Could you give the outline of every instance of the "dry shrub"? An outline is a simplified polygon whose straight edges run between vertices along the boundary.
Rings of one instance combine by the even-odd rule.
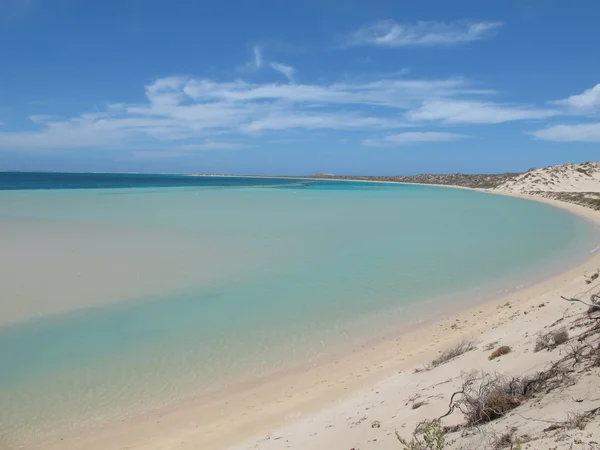
[[[557,387],[570,381],[569,371],[557,365],[554,365],[547,370],[542,371],[520,378],[515,379],[520,385],[520,391],[525,397],[530,397],[538,393],[548,393]]]
[[[600,367],[600,345],[599,348],[593,349],[590,353],[592,362],[591,366],[594,367]]]
[[[562,328],[562,329],[558,330],[553,333],[552,334],[553,341],[555,346],[560,345],[568,341],[569,337],[569,333],[566,329]]]
[[[538,352],[542,350],[551,350],[560,345],[564,343],[569,340],[569,335],[567,330],[563,328],[555,331],[540,335],[537,340],[535,345],[534,352]]]
[[[513,442],[512,443],[514,433],[513,433],[511,429],[511,432],[507,432],[499,436],[494,443],[494,449],[498,450],[506,448],[511,446]]]
[[[457,357],[467,352],[475,349],[476,347],[473,341],[468,341],[464,340],[452,347],[444,351],[435,359],[431,362],[431,366],[436,367],[443,364],[448,362]]]
[[[493,375],[472,373],[467,378],[463,385],[463,394],[457,405],[465,416],[468,426],[478,425],[492,421],[504,415],[511,410],[519,406],[527,397],[522,393],[523,387],[521,379],[511,378],[496,374]]]
[[[544,350],[548,350],[549,348],[549,337],[548,333],[543,335],[539,336],[537,340],[534,348],[534,352],[538,352]]]
[[[521,445],[529,440],[529,438],[526,434],[520,437],[517,436],[518,427],[512,427],[502,434],[496,437],[492,444],[494,449],[495,450],[499,450],[507,448],[512,450],[521,449],[522,447]]]
[[[584,412],[569,412],[566,424],[566,427],[569,428],[583,430],[585,429],[590,419],[590,415]]]
[[[508,377],[503,375],[473,372],[467,375],[464,379],[461,390],[453,395],[449,411],[446,415],[451,413],[455,408],[460,410],[465,416],[467,426],[477,426],[494,420],[504,415],[511,410],[517,407],[527,399],[540,392],[548,392],[566,381],[569,373],[555,365],[549,369],[524,377]],[[454,397],[459,394],[458,400],[454,401]]]
[[[505,355],[511,352],[511,348],[508,346],[501,346],[493,352],[492,353],[487,359],[491,360],[495,359],[503,355]]]
[[[600,305],[592,305],[591,307],[590,305],[587,311],[588,316],[589,315],[593,315],[595,313],[600,312]]]
[[[500,341],[494,341],[487,344],[484,349],[487,351],[490,351],[494,349],[499,342]]]

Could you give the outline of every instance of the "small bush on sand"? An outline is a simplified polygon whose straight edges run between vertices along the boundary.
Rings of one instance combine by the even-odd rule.
[[[489,422],[501,417],[511,410],[519,406],[526,398],[523,392],[523,383],[521,379],[509,378],[496,374],[493,375],[472,373],[467,378],[463,384],[462,397],[458,403],[458,406],[465,416],[466,420],[468,426],[474,426]]]
[[[542,350],[551,350],[560,345],[564,343],[569,339],[569,335],[566,329],[563,328],[558,330],[548,333],[542,335],[538,337],[534,350],[534,352],[538,352]]]
[[[567,428],[583,430],[585,429],[590,419],[590,415],[584,412],[569,412],[566,424]]]
[[[491,360],[495,359],[503,355],[505,355],[511,352],[511,348],[508,346],[501,346],[493,352],[492,353],[487,359]]]
[[[517,427],[513,427],[504,433],[499,436],[494,440],[493,445],[494,450],[508,449],[513,450],[521,450],[522,448],[521,444],[528,441],[527,435],[521,438],[517,437],[516,433],[519,429]]]
[[[494,420],[501,417],[528,399],[540,392],[548,392],[568,381],[568,372],[554,365],[549,369],[523,377],[509,377],[497,374],[481,373],[475,371],[465,376],[460,390],[454,393],[451,398],[449,411],[439,419],[451,414],[456,408],[465,415],[466,426],[477,426]]]
[[[590,305],[587,311],[588,316],[589,315],[593,315],[595,313],[600,312],[600,305],[592,305],[591,307]]]
[[[563,328],[551,334],[554,341],[554,346],[560,345],[568,341],[569,337],[569,334],[567,330]]]
[[[431,367],[436,367],[443,364],[448,362],[457,357],[467,352],[475,349],[476,347],[473,341],[468,341],[464,340],[452,347],[444,351],[435,359],[431,363]]]
[[[600,367],[600,347],[599,347],[592,351],[592,367]]]
[[[397,440],[403,445],[404,450],[444,450],[446,447],[446,441],[443,429],[437,421],[423,423],[417,428],[410,442],[404,438],[396,431]],[[418,434],[422,434],[421,438]]]

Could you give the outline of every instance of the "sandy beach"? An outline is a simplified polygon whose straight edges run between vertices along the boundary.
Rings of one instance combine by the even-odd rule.
[[[540,369],[556,357],[556,352],[533,352],[531,348],[537,333],[565,315],[583,311],[583,305],[567,303],[559,295],[573,296],[590,288],[585,278],[600,269],[600,252],[593,252],[584,263],[543,281],[464,311],[432,319],[398,335],[367,344],[349,354],[342,355],[266,379],[257,380],[211,396],[194,398],[134,417],[125,418],[118,426],[110,422],[37,443],[33,448],[48,449],[232,449],[273,449],[370,448],[385,449],[400,448],[394,433],[397,430],[408,437],[417,423],[424,418],[432,418],[447,411],[449,396],[458,386],[463,372],[478,370],[524,373]],[[442,351],[463,339],[476,340],[477,349],[433,370],[415,373],[415,369],[423,368]],[[550,412],[540,409],[539,414],[546,418],[551,412],[555,420],[562,420],[570,409],[588,408],[592,403],[562,399],[551,404]],[[567,210],[600,225],[600,217],[597,212],[575,205],[545,199],[533,198]],[[489,362],[487,346],[493,342],[512,347],[511,354]],[[460,413],[455,413],[447,422],[460,422]],[[413,410],[411,404],[418,400],[427,403]],[[536,411],[528,410],[528,414],[535,415]],[[593,397],[581,395],[591,401]]]

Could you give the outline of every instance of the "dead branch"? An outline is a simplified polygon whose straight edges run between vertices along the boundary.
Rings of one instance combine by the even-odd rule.
[[[561,296],[562,299],[566,301],[573,302],[578,302],[582,303],[587,306],[593,307],[594,306],[598,306],[598,305],[591,303],[589,303],[583,300],[575,298],[567,298],[563,296]]]

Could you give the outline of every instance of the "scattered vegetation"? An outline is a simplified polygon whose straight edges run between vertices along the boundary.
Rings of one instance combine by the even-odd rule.
[[[502,346],[498,348],[487,358],[490,360],[492,360],[504,355],[505,355],[511,352],[511,348],[508,346]]]
[[[514,178],[520,174],[516,173],[505,173],[503,174],[423,174],[411,176],[350,176],[326,174],[320,174],[312,176],[315,178],[340,179],[348,179],[372,181],[382,181],[408,183],[445,185],[460,186],[472,188],[489,189],[495,188]]]
[[[527,436],[517,437],[518,427],[512,427],[507,431],[494,439],[493,444],[493,448],[496,450],[506,449],[515,450],[522,450],[521,444],[522,444],[528,441]]]
[[[567,420],[565,424],[565,428],[584,430],[586,427],[588,422],[590,421],[591,417],[587,412],[569,412]]]
[[[493,430],[489,440],[483,448],[478,442],[474,448],[481,448],[521,450],[523,444],[535,438],[525,435],[518,436],[514,427],[499,435],[491,428],[483,426],[500,418],[529,400],[549,393],[556,389],[563,389],[573,385],[582,375],[589,374],[592,367],[600,367],[600,315],[582,313],[570,325],[570,330],[580,330],[571,339],[566,328],[557,329],[539,336],[536,343],[536,352],[545,349],[550,350],[562,344],[567,344],[561,353],[561,357],[540,372],[519,376],[480,372],[475,371],[464,375],[459,389],[450,398],[448,410],[445,414],[432,421],[423,422],[415,429],[412,440],[408,441],[396,433],[399,442],[404,446],[404,450],[441,450],[453,444],[446,441],[445,435],[462,430],[463,437],[481,432],[484,437],[487,430]],[[600,414],[600,405],[589,410],[574,412],[570,412],[564,421],[538,420],[552,424],[543,429],[544,436],[551,430],[584,430],[589,422]],[[431,365],[435,367],[475,348],[472,342],[463,342],[443,352]],[[442,420],[457,410],[462,413],[464,420],[462,424],[446,427],[442,427]],[[510,352],[510,346],[500,346],[488,358],[493,359]],[[571,301],[575,300],[590,306],[588,302],[577,299],[565,299]],[[597,297],[591,299],[593,305],[599,304]],[[584,399],[573,399],[578,403]],[[492,350],[491,346],[485,350]]]
[[[569,372],[556,363],[548,369],[531,375],[520,377],[509,377],[498,374],[472,372],[464,377],[461,389],[453,394],[451,398],[448,412],[442,416],[438,420],[450,415],[455,409],[461,410],[465,418],[465,426],[469,427],[476,426],[490,422],[501,417],[527,400],[540,392],[549,392],[569,379]]]
[[[484,350],[489,351],[493,350],[497,345],[498,345],[499,341],[494,341],[489,343],[485,346]]]
[[[431,362],[431,366],[434,367],[444,364],[461,355],[476,348],[476,346],[473,341],[468,341],[464,340],[452,347],[444,351],[436,358]]]
[[[403,445],[404,450],[444,450],[446,447],[446,439],[444,431],[438,420],[431,422],[425,422],[418,426],[410,442],[404,438],[396,431],[397,440]]]
[[[554,199],[562,201],[576,204],[590,208],[594,210],[600,210],[600,194],[593,192],[561,192],[539,191],[529,191],[528,194],[542,196],[542,197]]]
[[[590,284],[594,281],[600,276],[599,272],[595,272],[587,279],[586,280],[586,284]]]

